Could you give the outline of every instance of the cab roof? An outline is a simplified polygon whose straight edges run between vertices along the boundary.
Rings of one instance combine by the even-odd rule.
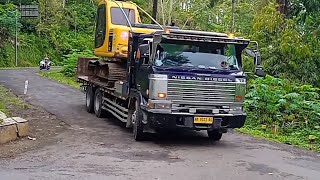
[[[167,30],[169,31],[163,30],[165,31],[161,32],[163,38],[169,40],[191,41],[202,42],[222,43],[237,44],[242,44],[247,45],[251,42],[250,41],[249,39],[245,39],[241,37],[229,37],[227,34],[223,33],[214,32],[200,31],[190,30],[172,29]],[[159,31],[158,32],[155,33],[159,33]]]
[[[182,35],[184,34],[189,35],[193,35],[208,36],[223,37],[228,37],[228,35],[224,33],[212,32],[202,31],[190,30],[174,29],[170,29],[170,33],[176,34],[180,34]]]

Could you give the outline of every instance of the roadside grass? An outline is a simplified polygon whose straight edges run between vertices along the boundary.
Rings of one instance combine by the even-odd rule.
[[[49,72],[43,71],[42,70],[39,74],[40,76],[45,77],[52,80],[59,82],[63,84],[65,84],[75,88],[80,89],[80,83],[77,82],[75,78],[71,77],[66,77],[61,71],[57,71],[53,70],[54,71],[47,71]]]
[[[279,143],[290,145],[309,150],[317,152],[320,152],[320,139],[315,139],[315,142],[311,145],[309,140],[309,136],[299,132],[295,133],[291,135],[281,134],[281,132],[279,132],[275,134],[273,134],[271,129],[264,129],[257,127],[253,127],[249,125],[246,125],[242,128],[236,130],[239,132],[245,134],[250,135],[254,137],[260,138]]]
[[[9,90],[3,86],[1,84],[0,86],[0,111],[1,111],[7,115],[7,116],[11,116],[13,111],[21,110],[26,109],[28,108],[27,104],[21,99],[15,95]]]

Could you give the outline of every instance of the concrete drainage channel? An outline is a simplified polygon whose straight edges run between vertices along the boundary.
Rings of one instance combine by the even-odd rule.
[[[7,117],[4,113],[0,111],[0,144],[3,144],[8,142],[13,141],[20,137],[23,137],[28,136],[29,132],[29,127],[28,120],[18,117]]]

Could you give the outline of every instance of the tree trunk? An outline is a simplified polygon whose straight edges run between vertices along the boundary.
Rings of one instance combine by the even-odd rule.
[[[161,9],[162,17],[162,25],[165,25],[165,19],[164,6],[164,2],[163,1],[165,0],[160,0]]]
[[[156,21],[157,19],[157,14],[158,4],[158,0],[153,0],[153,11],[152,16]]]
[[[234,0],[232,0],[232,21],[231,28],[231,32],[234,33],[235,29],[235,7],[236,1]]]
[[[288,0],[277,0],[278,6],[278,11],[282,14],[287,15],[288,11]]]
[[[170,2],[169,7],[169,14],[168,21],[168,25],[172,23],[172,18],[173,4],[173,0],[170,0],[169,4]]]

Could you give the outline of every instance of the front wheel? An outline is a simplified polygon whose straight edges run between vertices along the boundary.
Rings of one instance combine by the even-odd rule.
[[[208,130],[207,132],[209,139],[213,140],[214,141],[218,141],[222,138],[222,134],[223,133],[219,132],[219,130],[215,129],[213,130]]]
[[[140,107],[140,103],[139,100],[136,100],[133,110],[132,117],[131,116],[133,127],[133,135],[135,140],[138,141],[144,140],[145,135],[144,137],[143,126],[142,119],[143,117],[142,112]]]

